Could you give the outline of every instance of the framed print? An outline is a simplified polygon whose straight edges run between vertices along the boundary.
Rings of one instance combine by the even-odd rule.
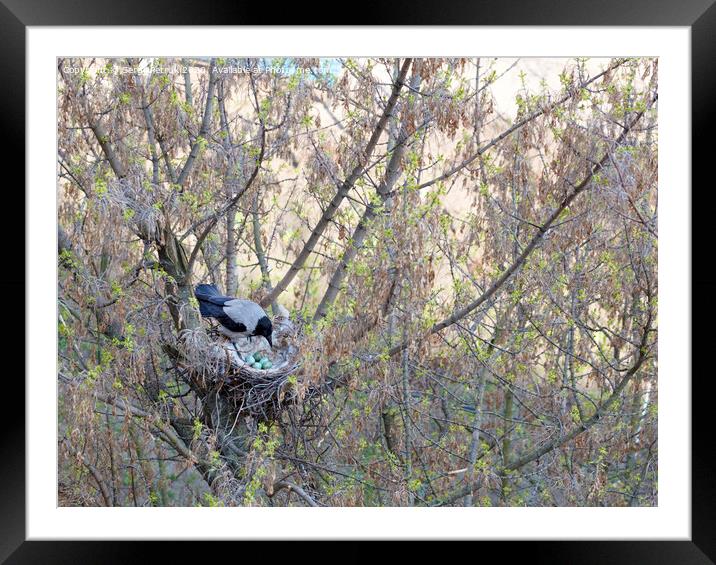
[[[692,364],[691,292],[704,319],[710,312],[711,275],[690,277],[692,265],[708,263],[710,234],[691,235],[691,226],[705,228],[710,207],[702,201],[692,222],[693,172],[707,166],[714,73],[710,47],[716,11],[709,3],[615,6],[530,4],[528,9],[446,7],[386,11],[384,26],[226,25],[235,8],[212,16],[180,3],[115,16],[99,2],[57,11],[42,4],[2,6],[3,54],[10,85],[4,92],[9,139],[25,139],[27,233],[25,418],[12,418],[4,435],[5,546],[9,562],[127,561],[147,549],[131,540],[489,540],[497,551],[509,540],[540,562],[712,562],[714,529],[708,372]],[[703,352],[710,334],[705,326],[692,334]],[[8,296],[20,296],[20,282],[7,283]],[[253,24],[253,6],[235,24]]]

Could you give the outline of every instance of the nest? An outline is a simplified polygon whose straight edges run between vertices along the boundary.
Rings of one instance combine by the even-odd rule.
[[[184,349],[184,367],[205,384],[207,379],[240,410],[262,418],[272,419],[285,406],[295,403],[303,394],[296,375],[301,365],[296,329],[286,313],[276,317],[273,322],[272,348],[264,337],[255,337],[231,341],[214,328],[208,332],[201,330],[186,332],[183,337]],[[254,353],[263,353],[273,364],[269,369],[257,369],[247,363],[246,358]]]

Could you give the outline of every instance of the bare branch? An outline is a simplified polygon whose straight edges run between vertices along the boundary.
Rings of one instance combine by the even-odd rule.
[[[319,506],[312,497],[305,492],[302,488],[295,484],[289,481],[285,480],[281,480],[276,482],[275,482],[273,486],[274,490],[274,494],[283,489],[287,489],[290,491],[296,492],[309,506],[314,507],[319,507]]]

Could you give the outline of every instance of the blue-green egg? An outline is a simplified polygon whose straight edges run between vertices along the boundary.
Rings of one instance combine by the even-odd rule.
[[[256,362],[253,364],[253,368],[256,369],[261,369],[263,368],[261,363],[260,362]]]
[[[265,369],[270,369],[272,366],[272,362],[269,360],[268,359],[264,359],[261,363],[262,368]]]

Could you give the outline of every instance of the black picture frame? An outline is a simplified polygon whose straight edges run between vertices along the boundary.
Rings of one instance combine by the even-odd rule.
[[[714,387],[706,356],[691,354],[710,350],[709,322],[714,319],[716,279],[709,267],[713,237],[709,232],[714,196],[710,136],[715,131],[716,59],[713,55],[716,35],[716,6],[713,0],[620,0],[584,1],[557,0],[428,1],[396,0],[382,7],[368,2],[352,11],[350,25],[372,24],[405,25],[583,25],[688,26],[691,30],[692,80],[692,300],[699,300],[692,319],[692,352],[682,352],[693,357],[692,374],[677,377],[692,380],[692,536],[690,541],[481,542],[480,559],[489,559],[488,553],[501,552],[502,560],[559,563],[654,563],[683,564],[716,562],[716,470],[711,456]],[[6,83],[0,89],[0,121],[5,139],[12,141],[4,152],[5,162],[14,164],[12,169],[23,171],[25,141],[26,27],[31,26],[102,25],[255,25],[261,23],[315,25],[320,15],[336,19],[336,6],[298,3],[270,11],[261,3],[172,0],[110,2],[106,0],[81,0],[54,2],[47,0],[0,0],[0,63]],[[25,448],[24,383],[19,377],[21,371],[6,371],[1,392],[19,408],[19,414],[5,413],[0,440],[0,561],[10,563],[122,563],[151,561],[150,554],[156,552],[164,562],[191,559],[194,552],[206,559],[217,552],[216,545],[151,542],[113,542],[25,541]],[[25,249],[17,242],[7,245],[4,258],[15,274],[0,281],[5,297],[16,297],[2,302],[18,311],[5,311],[3,320],[24,320],[24,309],[18,297],[26,296],[24,279]],[[326,553],[329,558],[358,561],[375,558],[374,550],[363,546]],[[24,172],[18,182],[6,184],[3,198],[18,198],[15,210],[24,209]],[[12,326],[12,336],[25,335],[16,322]],[[10,232],[19,239],[22,227]],[[699,195],[699,206],[693,206],[694,196]],[[15,213],[16,220],[22,222],[24,214]],[[311,560],[317,557],[316,551],[310,551]],[[300,550],[290,544],[291,553]]]

